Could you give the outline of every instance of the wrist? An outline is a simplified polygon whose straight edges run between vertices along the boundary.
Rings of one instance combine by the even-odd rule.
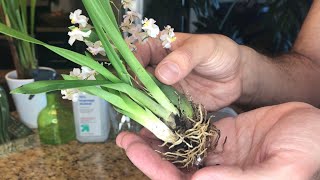
[[[239,99],[238,98],[237,103],[245,105],[256,105],[259,96],[262,92],[261,85],[261,80],[265,78],[261,77],[265,73],[261,72],[266,68],[267,68],[266,64],[269,64],[269,58],[257,52],[253,49],[249,47],[241,45],[240,48],[240,67],[241,91]]]

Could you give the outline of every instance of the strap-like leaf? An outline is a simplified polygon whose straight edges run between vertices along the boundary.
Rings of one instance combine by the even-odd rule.
[[[110,83],[110,81],[105,81],[85,80],[67,80],[69,81],[63,80],[52,80],[48,81],[39,81],[24,85],[18,88],[11,91],[11,93],[16,94],[20,93],[21,94],[35,94],[59,90],[67,89],[85,87],[94,86],[98,86]]]
[[[99,28],[102,29],[114,45],[116,46],[120,53],[131,69],[139,79],[149,92],[156,101],[169,111],[173,112],[175,114],[179,114],[179,112],[151,78],[148,73],[145,69],[139,62],[131,51],[121,35],[113,24],[111,19],[105,11],[101,5],[102,4],[98,1],[86,0],[82,0],[85,7],[92,21],[94,22],[95,28]],[[101,38],[103,37],[98,37]]]
[[[149,109],[154,113],[165,120],[166,120],[170,119],[171,113],[165,109],[155,101],[151,98],[141,91],[127,84],[123,83],[119,83],[115,84],[108,84],[102,85],[102,87],[106,87],[126,94],[131,97],[135,101],[140,104],[144,107]]]
[[[0,32],[7,35],[12,37],[18,39],[43,46],[47,48],[65,58],[73,62],[82,66],[86,66],[92,69],[93,69],[108,79],[113,82],[121,82],[118,78],[100,64],[99,63],[84,55],[65,49],[58,47],[52,46],[40,41],[20,32],[8,27],[0,22]]]

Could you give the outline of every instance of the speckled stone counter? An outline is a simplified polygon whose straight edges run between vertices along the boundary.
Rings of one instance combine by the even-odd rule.
[[[0,146],[0,180],[6,179],[10,180],[21,179],[42,180],[51,179],[66,180],[64,179],[79,180],[85,179],[92,180],[123,180],[143,180],[148,178],[141,173],[128,159],[122,149],[117,147],[114,141],[110,140],[106,143],[86,144],[82,144],[75,141],[68,144],[56,146],[40,145],[38,136],[36,133],[25,138],[20,139],[1,145]],[[4,75],[10,70],[0,70],[0,83],[4,83]]]
[[[13,152],[0,156],[0,179],[42,179],[40,180],[49,179],[87,179],[91,180],[100,179],[106,180],[111,179],[142,180],[148,178],[141,173],[127,158],[122,149],[117,147],[114,141],[109,141],[105,143],[87,144],[82,144],[75,141],[68,144],[56,146],[40,145],[37,141],[33,141],[33,147],[21,149],[17,152]]]

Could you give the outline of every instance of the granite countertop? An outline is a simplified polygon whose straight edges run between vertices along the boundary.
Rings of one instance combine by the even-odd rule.
[[[13,143],[6,144],[5,147],[1,144],[0,151],[2,153],[0,159],[1,179],[66,179],[105,179],[103,180],[114,179],[119,180],[123,179],[138,180],[149,179],[131,163],[126,156],[123,150],[116,146],[115,142],[113,140],[103,143],[92,143],[84,144],[74,141],[67,144],[54,146],[55,145],[42,145],[39,143],[38,136],[35,134],[26,139]],[[16,152],[4,153],[4,149],[14,151]]]
[[[74,141],[67,144],[54,146],[55,145],[41,145],[37,134],[36,133],[25,138],[20,139],[1,145],[0,146],[0,179],[42,179],[80,179],[101,179],[106,180],[113,179],[120,180],[124,179],[137,180],[149,179],[129,161],[123,150],[116,146],[114,140],[109,140],[104,143],[90,143],[84,144]],[[0,82],[4,83],[4,75],[10,70],[0,70]]]

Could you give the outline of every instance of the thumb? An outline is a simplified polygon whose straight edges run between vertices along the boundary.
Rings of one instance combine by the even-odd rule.
[[[184,78],[200,63],[208,60],[210,57],[214,48],[215,43],[213,38],[209,36],[205,35],[193,35],[192,37],[184,41],[183,45],[175,49],[159,63],[155,70],[155,74],[158,79],[162,82],[166,84],[170,85],[174,84]],[[205,49],[203,44],[206,44]]]

